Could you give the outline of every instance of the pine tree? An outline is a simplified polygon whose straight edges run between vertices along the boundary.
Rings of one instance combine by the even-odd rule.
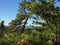
[[[11,24],[15,27],[15,26],[22,24],[22,20],[24,20],[25,19],[25,21],[21,33],[23,34],[24,31],[25,29],[25,26],[26,26],[28,19],[34,14],[34,15],[36,15],[37,18],[38,18],[37,16],[41,17],[45,22],[43,23],[38,22],[36,24],[38,23],[38,24],[41,24],[42,25],[42,29],[40,30],[40,35],[41,37],[40,38],[41,38],[41,45],[44,45],[44,43],[46,43],[46,45],[49,45],[49,44],[52,45],[52,39],[54,39],[55,40],[55,38],[56,38],[56,42],[57,42],[57,36],[56,35],[58,33],[58,36],[60,32],[59,32],[59,29],[60,29],[59,27],[59,24],[60,24],[59,19],[60,19],[60,7],[56,7],[54,5],[56,3],[55,0],[47,0],[47,1],[46,0],[39,0],[37,1],[37,0],[30,0],[28,1],[28,0],[22,0],[22,2],[20,3],[20,5],[19,5],[18,13],[16,18],[17,18],[10,23]],[[56,37],[54,37],[55,35]],[[39,29],[40,29],[40,28]],[[58,32],[59,32],[59,33]],[[30,38],[29,38],[30,39]],[[33,42],[34,42],[34,41]]]
[[[51,29],[56,35],[57,33],[57,25],[58,23],[57,24],[58,20],[57,18],[60,17],[60,13],[59,15],[60,11],[60,8],[59,7],[55,7],[54,4],[56,3],[55,0],[46,0],[48,1],[44,0],[38,0],[38,3],[37,0],[32,0],[26,1],[28,0],[23,0],[23,3],[22,1],[21,5],[24,10],[26,10],[27,14],[29,14],[29,16],[33,14],[40,16],[40,17],[46,21],[46,25],[48,26],[45,26],[50,28],[48,29]],[[24,31],[23,29],[22,33]]]

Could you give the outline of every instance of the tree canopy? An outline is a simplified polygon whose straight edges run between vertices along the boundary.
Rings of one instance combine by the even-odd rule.
[[[18,14],[16,16],[15,20],[12,20],[10,23],[9,29],[6,30],[3,34],[2,38],[0,38],[0,39],[4,39],[2,40],[4,41],[0,40],[1,43],[0,43],[2,45],[6,45],[5,44],[3,44],[2,43],[7,43],[6,44],[7,45],[54,45],[55,44],[56,45],[56,42],[58,44],[60,40],[60,34],[59,36],[60,32],[60,7],[55,7],[55,4],[59,1],[60,1],[60,0],[22,0],[23,1],[19,3]],[[29,30],[30,29],[25,29],[28,19],[31,19],[29,18],[35,19],[32,24],[36,24],[37,25],[38,24],[42,26],[40,26],[36,29],[37,28],[33,29]],[[23,24],[21,29],[19,26],[17,29],[16,26],[20,25]],[[42,20],[41,19],[45,21],[43,22],[39,21]],[[34,14],[35,16],[36,17],[33,16]],[[3,21],[2,24],[4,23]],[[25,22],[22,22],[23,21]]]

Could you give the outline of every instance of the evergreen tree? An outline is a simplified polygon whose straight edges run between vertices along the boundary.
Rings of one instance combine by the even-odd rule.
[[[25,10],[24,11],[26,10],[27,14],[29,14],[29,16],[33,14],[40,16],[40,17],[46,21],[46,27],[50,27],[48,28],[51,29],[56,35],[57,33],[57,26],[58,22],[57,24],[58,20],[57,18],[60,17],[60,13],[59,15],[60,11],[60,8],[58,7],[56,7],[54,6],[56,2],[55,1],[57,0],[46,0],[48,1],[44,0],[38,0],[38,3],[37,0],[32,0],[26,1],[28,0],[24,0],[22,1],[24,2],[20,3],[21,7]],[[24,31],[23,29],[22,33]],[[28,18],[28,17],[27,16],[27,18]],[[53,22],[53,20],[54,20],[54,21]],[[57,40],[57,37],[56,38]]]
[[[17,25],[21,25],[22,24],[22,22],[25,19],[24,25],[24,24],[21,32],[23,34],[19,35],[15,38],[11,36],[11,38],[13,38],[16,39],[16,40],[13,40],[16,41],[15,43],[18,42],[18,44],[17,45],[22,45],[27,43],[27,44],[34,45],[36,44],[36,45],[40,45],[41,44],[41,45],[53,45],[53,43],[55,41],[57,42],[57,39],[60,37],[59,35],[60,33],[59,30],[60,30],[59,26],[60,22],[59,22],[59,19],[60,19],[60,7],[56,7],[54,5],[57,2],[55,0],[47,0],[47,1],[46,0],[30,0],[28,1],[28,0],[22,0],[22,2],[20,3],[20,5],[19,5],[18,13],[15,20],[12,20],[12,22],[10,24],[10,26],[16,30],[16,27]],[[39,24],[42,25],[42,28],[39,28],[39,31],[36,30],[34,31],[34,30],[32,30],[30,31],[30,30],[27,31],[27,30],[24,32],[25,29],[25,27],[29,18],[31,18],[33,14],[36,15],[36,18],[34,18],[35,20],[36,18],[41,17],[45,21],[44,23],[38,22],[38,21],[37,22],[34,22],[35,24]],[[9,37],[10,34],[8,36]],[[7,38],[6,35],[5,36]],[[17,39],[19,40],[17,41]],[[22,40],[24,41],[22,42]],[[19,38],[21,38],[19,39]],[[40,20],[40,19],[39,19]],[[13,29],[12,29],[13,30]],[[24,33],[23,33],[24,32]],[[58,37],[57,37],[58,36]],[[36,37],[36,38],[35,37]],[[9,38],[8,38],[9,39]],[[55,39],[56,39],[56,40]],[[10,41],[10,40],[9,40]],[[53,41],[54,40],[54,41]],[[21,44],[22,43],[22,44]]]
[[[4,28],[4,21],[1,21],[1,28]]]

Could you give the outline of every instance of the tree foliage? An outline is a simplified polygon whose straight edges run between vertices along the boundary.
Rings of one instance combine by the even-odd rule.
[[[9,45],[53,45],[55,41],[56,42],[59,43],[60,39],[59,40],[60,36],[59,33],[60,35],[60,7],[55,7],[55,3],[59,0],[55,1],[57,0],[23,0],[21,1],[23,2],[19,3],[19,7],[17,16],[16,17],[14,21],[13,19],[10,23],[10,25],[9,29],[8,29],[5,31],[3,36],[1,37],[3,38],[0,38],[1,39],[0,42],[1,45],[6,45],[4,44]],[[37,29],[30,29],[32,30],[25,29],[28,19],[31,19],[29,18],[35,19],[33,23],[34,25],[34,23],[37,24],[42,25]],[[19,26],[18,30],[16,27],[22,24],[23,24],[22,27],[22,28],[21,30]],[[44,22],[41,22],[40,19],[44,20]],[[34,14],[36,17],[33,17]],[[38,21],[35,21],[36,20]],[[3,25],[3,22],[2,23]]]

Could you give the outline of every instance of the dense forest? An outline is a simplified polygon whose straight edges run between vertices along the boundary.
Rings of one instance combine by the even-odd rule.
[[[0,45],[60,45],[60,7],[55,7],[55,3],[57,3],[59,1],[60,1],[60,0],[22,0],[23,1],[19,3],[18,12],[16,15],[16,18],[10,22],[9,21],[9,26],[5,26],[4,23],[6,21],[1,21],[0,24]],[[33,25],[32,27],[31,25],[27,26],[25,25],[28,25],[29,20],[28,22],[29,19],[33,19],[32,23]],[[42,19],[43,21],[44,22],[41,21]],[[31,26],[31,28],[29,27]],[[35,26],[36,25],[38,26]]]

